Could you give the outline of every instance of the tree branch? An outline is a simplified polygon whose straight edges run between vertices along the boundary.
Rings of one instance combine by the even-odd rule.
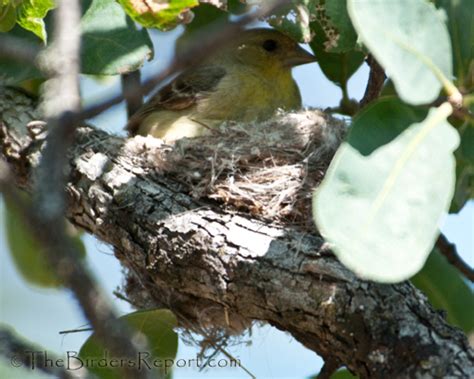
[[[452,243],[447,239],[445,235],[441,233],[437,239],[436,246],[445,257],[449,263],[458,269],[466,278],[472,282],[474,282],[474,269],[469,266],[459,255],[457,252],[456,245]]]
[[[383,285],[359,280],[339,263],[333,255],[324,248],[321,238],[294,227],[265,223],[247,215],[225,210],[211,202],[197,201],[186,194],[187,187],[158,171],[156,163],[163,147],[157,139],[140,137],[127,140],[87,127],[81,127],[76,134],[76,142],[69,154],[69,178],[66,188],[68,199],[67,213],[70,221],[116,247],[116,256],[129,271],[126,290],[132,301],[144,308],[162,306],[169,308],[177,314],[182,325],[193,329],[220,328],[230,333],[239,333],[255,320],[261,320],[290,333],[300,342],[323,357],[345,366],[360,377],[469,377],[474,375],[474,355],[463,333],[447,324],[441,312],[434,311],[424,296],[408,282],[395,285]],[[16,172],[19,183],[29,189],[29,175],[44,144],[29,136],[25,124],[37,117],[23,95],[10,95],[1,97],[0,109],[9,109],[0,126],[0,148],[5,159]],[[18,109],[22,116],[11,111]]]
[[[26,43],[23,39],[3,33],[0,36],[0,58],[5,59],[12,59],[24,63],[29,63],[34,62],[37,58],[38,54],[41,50],[38,46],[31,43]]]
[[[141,343],[144,339],[132,338],[142,335],[138,332],[133,332],[123,321],[118,320],[110,303],[102,292],[89,271],[79,258],[78,250],[67,236],[64,217],[65,211],[65,197],[64,188],[66,181],[65,168],[69,146],[73,143],[77,122],[75,116],[80,110],[79,77],[80,25],[80,5],[78,0],[61,0],[54,12],[54,23],[53,42],[41,59],[40,65],[50,78],[44,83],[41,106],[49,124],[50,132],[47,136],[47,142],[37,169],[32,173],[34,177],[33,206],[24,203],[11,188],[8,178],[8,172],[0,172],[0,189],[18,210],[26,226],[43,248],[44,255],[48,263],[64,285],[71,290],[80,305],[84,315],[91,324],[99,340],[105,348],[109,349],[112,356],[136,359],[139,351],[144,349],[147,343]],[[126,366],[121,369],[125,378],[147,378],[149,373]]]
[[[361,109],[379,97],[383,87],[386,77],[384,70],[370,53],[366,60],[366,61],[370,68],[370,72],[366,90],[363,97],[359,103]]]
[[[13,368],[21,367],[27,370],[39,370],[58,379],[71,379],[78,376],[74,376],[63,367],[50,364],[47,364],[45,353],[46,353],[45,349],[38,346],[29,345],[24,341],[18,338],[12,331],[0,325],[0,355],[7,358]],[[51,361],[58,361],[59,358],[48,352],[48,359]],[[81,377],[85,377],[85,369],[81,368]],[[37,355],[43,355],[40,357]]]
[[[136,71],[129,73],[121,75],[121,79],[122,91],[124,98],[126,102],[127,112],[127,117],[129,118],[142,106],[143,102],[143,97],[140,90],[141,76],[140,70],[136,70]]]

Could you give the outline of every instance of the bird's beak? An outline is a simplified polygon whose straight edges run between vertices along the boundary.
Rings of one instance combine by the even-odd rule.
[[[284,62],[285,66],[292,67],[305,64],[310,63],[316,62],[316,57],[298,45],[292,52],[290,56],[286,58]]]

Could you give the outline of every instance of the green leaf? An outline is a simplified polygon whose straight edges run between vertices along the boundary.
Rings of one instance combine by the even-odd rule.
[[[351,50],[341,53],[326,52],[325,44],[326,40],[323,31],[318,23],[312,23],[310,28],[316,32],[315,38],[311,41],[310,46],[316,55],[319,66],[327,78],[346,91],[347,83],[350,77],[354,74],[364,61],[365,55],[361,51]]]
[[[424,292],[434,307],[446,311],[448,322],[463,329],[466,335],[474,331],[474,319],[471,314],[474,308],[474,293],[469,287],[463,279],[459,271],[450,264],[446,260],[436,248],[429,257],[425,265],[421,271],[411,279],[414,285]]]
[[[139,69],[146,59],[152,59],[152,43],[145,28],[138,31],[132,20],[128,18],[120,5],[114,0],[94,0],[81,19],[82,41],[81,57],[82,63],[82,73],[98,75],[111,75],[127,73]]]
[[[400,97],[405,101],[412,104],[429,103],[436,99],[443,85],[450,96],[458,91],[450,81],[452,74],[452,64],[451,45],[447,28],[442,17],[432,4],[424,0],[405,0],[391,1],[369,0],[348,0],[348,6],[349,14],[362,42],[366,45],[377,60],[385,69],[388,75],[393,81]]]
[[[41,88],[45,81],[45,79],[41,78],[37,78],[35,79],[30,79],[23,81],[19,84],[19,88],[20,88],[31,97],[34,98],[39,98]]]
[[[342,369],[337,371],[330,376],[330,379],[349,379],[358,378],[358,377],[351,374],[349,370],[345,369]],[[319,373],[307,378],[310,379],[318,379],[320,374],[321,373]]]
[[[13,262],[18,271],[25,280],[31,284],[41,287],[48,288],[59,288],[63,286],[45,259],[44,254],[39,245],[33,237],[28,231],[26,227],[23,223],[20,216],[13,207],[6,203],[5,212],[5,230],[10,251]]]
[[[201,28],[206,27],[213,23],[226,21],[229,16],[228,12],[227,12],[212,5],[204,3],[193,9],[194,16],[192,22],[191,22],[185,26],[187,32],[198,32]]]
[[[227,8],[228,12],[239,15],[245,13],[248,9],[247,5],[243,2],[239,0],[228,0],[227,3]]]
[[[474,122],[466,121],[461,129],[461,134],[462,140],[461,138],[460,152],[465,160],[474,166]]]
[[[173,329],[177,327],[177,319],[171,311],[164,309],[154,309],[156,310],[139,311],[120,317],[120,319],[126,322],[135,330],[144,334],[148,340],[148,348],[146,352],[142,352],[141,358],[147,362],[151,362],[155,361],[161,364],[161,372],[170,375],[171,367],[165,365],[167,359],[174,359],[176,355],[178,346],[178,337],[176,333]],[[82,359],[100,359],[105,357],[107,353],[100,343],[95,334],[92,334],[80,349],[79,356]],[[89,369],[101,379],[118,379],[122,378],[120,369],[108,367],[102,368],[94,367]],[[117,358],[109,356],[108,359]],[[146,369],[144,363],[142,366]],[[159,369],[155,368],[155,372]]]
[[[349,79],[358,69],[364,61],[365,56],[362,52],[356,51],[350,51],[343,53],[327,53],[320,51],[316,52],[319,65],[326,76],[332,81],[339,86],[345,88]]]
[[[459,137],[456,131],[446,120],[453,108],[446,103],[437,108],[431,109],[426,119],[419,123],[413,123],[389,143],[380,147],[367,156],[363,156],[357,149],[348,142],[343,143],[332,162],[322,184],[315,193],[313,200],[313,213],[318,228],[326,240],[334,245],[333,250],[343,264],[355,272],[360,277],[382,282],[398,282],[409,278],[421,269],[437,238],[439,219],[448,209],[454,191],[455,165],[453,153],[459,143]],[[375,121],[384,112],[375,112],[374,122],[358,129],[363,133],[370,134],[370,130],[376,127]],[[392,122],[388,106],[383,120],[379,124]],[[367,113],[364,120],[371,121]],[[352,132],[352,140],[357,139]]]
[[[454,196],[451,204],[450,213],[456,213],[460,211],[469,200],[474,199],[474,165],[467,163],[461,159],[458,158],[457,162],[456,171],[456,187]]]
[[[233,0],[226,3],[225,2],[219,3],[223,6],[219,9],[214,1],[212,4],[203,3],[193,9],[194,16],[191,22],[185,25],[185,29],[176,42],[176,49],[178,52],[186,50],[193,43],[199,43],[199,38],[203,38],[203,33],[209,32],[210,28],[218,29],[228,23],[232,13],[241,13],[246,9],[245,5],[237,0]]]
[[[274,28],[288,35],[297,41],[306,43],[310,42],[312,38],[310,26],[310,20],[315,17],[315,5],[309,0],[294,0],[289,4],[280,8],[276,13],[269,16],[267,22]],[[258,3],[265,4],[264,0],[260,0]]]
[[[16,268],[23,278],[29,283],[40,287],[49,288],[60,288],[62,284],[44,258],[44,254],[40,246],[27,229],[15,208],[7,203],[5,209],[5,233],[7,236],[7,240],[11,255]]]
[[[407,105],[395,97],[391,96],[382,98],[363,109],[353,120],[348,138],[349,144],[358,150],[362,155],[366,156],[371,154],[378,148],[388,143],[397,137],[401,133],[407,129],[411,124],[420,122],[426,117],[427,111]]]
[[[436,0],[436,5],[446,11],[448,18],[448,26],[451,38],[453,48],[454,66],[454,72],[458,79],[460,85],[464,85],[467,92],[474,87],[474,69],[473,52],[474,30],[474,2],[471,0]]]
[[[186,20],[186,14],[189,10],[189,9],[199,5],[199,0],[172,0],[157,2],[152,2],[144,0],[118,0],[122,5],[129,16],[135,21],[147,28],[155,28],[166,31],[172,28]]]
[[[384,96],[397,96],[396,90],[393,83],[390,79],[389,79],[385,81],[382,91],[380,95],[381,97]]]
[[[467,201],[474,198],[474,125],[467,120],[459,129],[461,139],[461,143],[458,149],[455,153],[456,157],[456,187],[450,210],[450,212],[455,213],[461,210]]]
[[[214,23],[218,23],[221,25],[228,22],[229,13],[209,4],[201,4],[201,5],[193,9],[194,16],[192,22],[186,25],[184,33],[176,40],[176,51],[185,51],[188,46],[201,36],[202,29],[208,27]]]
[[[42,74],[33,64],[33,62],[20,64],[15,60],[2,58],[0,61],[0,79],[4,85],[17,85],[21,82],[26,80],[42,78]],[[20,27],[17,25],[8,33],[11,35],[16,37],[22,41],[29,44],[40,46],[41,42],[36,36]]]
[[[31,31],[37,36],[45,43],[47,39],[47,35],[45,27],[44,18],[49,11],[55,7],[55,4],[53,0],[23,0],[18,9],[18,17],[17,21],[20,26],[27,30]]]
[[[61,288],[62,284],[47,262],[41,247],[24,225],[20,216],[14,207],[6,202],[5,213],[5,232],[11,256],[14,264],[21,276],[29,283],[36,286],[46,288]],[[86,254],[85,246],[80,238],[72,236],[72,240],[80,252],[80,258],[84,258]]]
[[[357,40],[357,36],[347,11],[347,0],[332,0],[328,1],[325,1],[325,5],[326,13],[335,29],[335,33],[334,40],[335,38],[334,46],[329,49],[330,52],[346,52],[353,49],[355,47]]]
[[[1,4],[0,7],[0,32],[7,32],[9,31],[15,26],[17,18],[16,8],[14,4],[12,2],[8,2],[5,4]]]
[[[275,28],[291,36],[298,41],[307,43],[310,42],[314,35],[325,40],[325,51],[330,52],[345,52],[353,49],[358,39],[347,12],[346,0],[293,0],[289,6],[283,7],[275,14],[269,17],[268,22]],[[313,28],[315,24],[319,24],[321,36]],[[259,3],[267,3],[262,0]]]
[[[331,379],[357,379],[358,377],[351,374],[347,369],[342,369],[344,370],[340,370],[331,375]]]

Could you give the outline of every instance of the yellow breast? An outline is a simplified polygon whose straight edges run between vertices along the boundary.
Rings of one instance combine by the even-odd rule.
[[[139,130],[139,134],[150,134],[169,142],[185,137],[196,137],[204,134],[211,128],[224,121],[238,121],[242,122],[261,121],[271,117],[280,108],[286,110],[296,109],[302,105],[299,90],[291,75],[290,71],[283,73],[279,72],[274,75],[271,71],[264,74],[250,68],[240,69],[228,72],[221,80],[216,89],[211,92],[201,94],[193,106],[180,111],[158,110],[147,116],[143,121]]]

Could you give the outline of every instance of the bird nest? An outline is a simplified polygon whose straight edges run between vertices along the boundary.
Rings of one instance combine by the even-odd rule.
[[[249,213],[258,218],[306,227],[312,227],[311,206],[311,195],[315,188],[319,185],[334,154],[343,139],[346,129],[345,123],[319,110],[306,110],[292,113],[279,113],[273,118],[265,122],[245,124],[235,123],[226,123],[210,131],[208,135],[190,139],[185,138],[178,141],[166,156],[165,173],[172,176],[188,186],[190,194],[196,198],[208,198],[216,200],[227,206]]]

